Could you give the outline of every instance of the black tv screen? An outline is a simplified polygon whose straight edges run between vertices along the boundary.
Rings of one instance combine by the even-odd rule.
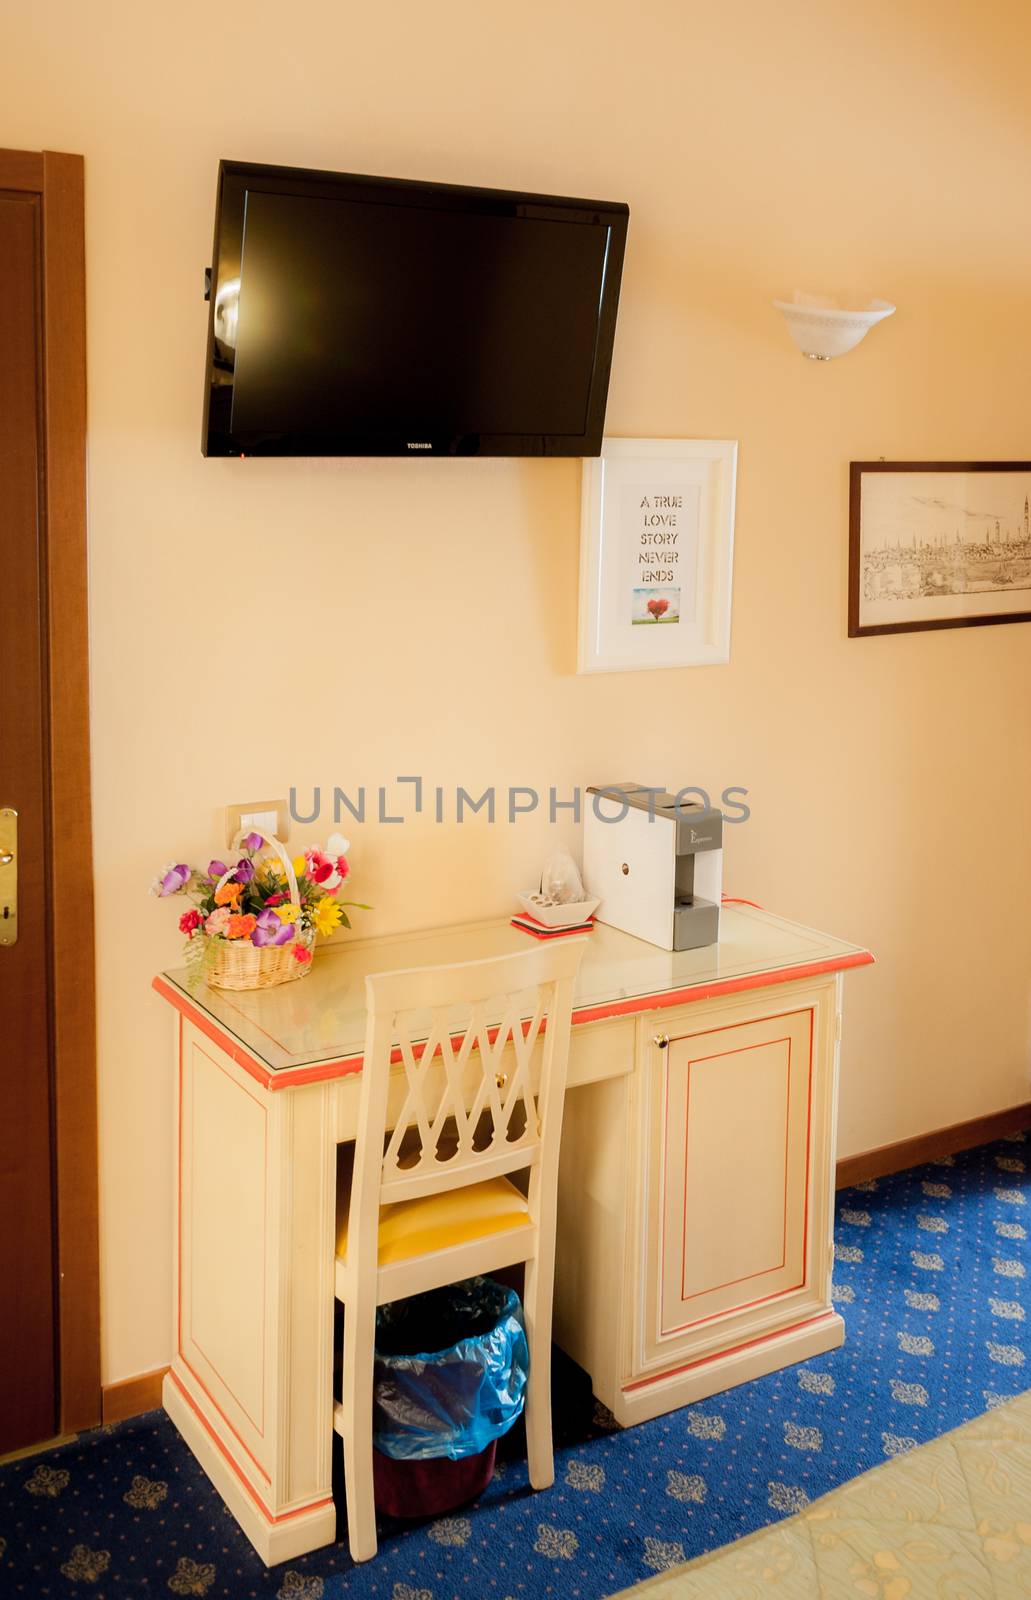
[[[202,448],[206,455],[596,455],[600,451],[628,215],[624,204],[225,162],[220,163],[210,301],[207,378]]]

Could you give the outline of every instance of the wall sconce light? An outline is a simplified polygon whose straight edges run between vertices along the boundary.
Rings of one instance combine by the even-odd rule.
[[[895,305],[880,299],[871,299],[862,304],[850,304],[825,296],[811,295],[796,291],[790,301],[774,299],[773,304],[783,315],[791,338],[805,356],[813,360],[826,361],[848,352],[860,343],[870,329],[896,310]]]

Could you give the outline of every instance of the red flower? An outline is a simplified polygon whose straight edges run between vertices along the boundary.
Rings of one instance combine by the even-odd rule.
[[[350,870],[348,861],[345,855],[341,855],[335,859],[336,870],[342,882],[348,875]]]
[[[196,908],[183,913],[179,920],[179,930],[192,939],[194,933],[204,920],[202,915]]]
[[[321,851],[311,850],[306,855],[308,874],[316,884],[323,884],[335,873],[335,863]]]
[[[268,907],[273,907],[279,904],[289,901],[289,896],[286,892],[281,892],[268,897],[264,904]]]
[[[293,948],[293,954],[296,961],[301,964],[306,964],[312,960],[312,954],[310,950],[304,946],[296,943]]]

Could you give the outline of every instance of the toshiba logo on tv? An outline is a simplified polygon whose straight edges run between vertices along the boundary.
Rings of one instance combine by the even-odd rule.
[[[432,449],[432,444],[429,442],[407,442],[407,448],[413,450],[428,450]]]

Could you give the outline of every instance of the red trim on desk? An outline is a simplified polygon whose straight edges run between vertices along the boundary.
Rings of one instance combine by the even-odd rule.
[[[151,987],[235,1061],[240,1067],[265,1088],[272,1087],[273,1075],[271,1071],[216,1025],[205,1012],[191,1002],[178,990],[159,975],[153,979]]]
[[[777,968],[743,977],[714,981],[657,994],[648,995],[573,1011],[572,1022],[577,1024],[673,1006],[766,987],[872,964],[875,958],[869,951],[787,967]]]
[[[667,1369],[631,1383],[622,1385],[622,1392],[627,1393],[659,1383],[720,1360],[724,1360],[729,1356],[809,1328],[813,1328],[838,1317],[837,1312],[826,1312],[784,1328],[779,1328],[768,1333],[673,1368]]]
[[[277,1515],[271,1513],[241,1468],[173,1368],[168,1374],[182,1396],[195,1414],[214,1444],[266,1521],[271,1525],[277,1525],[334,1503],[331,1496]]]
[[[306,1084],[344,1077],[362,1072],[364,1062],[362,1053],[346,1058],[295,1069],[285,1069],[274,1074],[268,1086],[272,1092],[286,1087]],[[396,1053],[396,1060],[401,1060],[400,1053]]]
[[[207,1387],[181,1349],[178,1353],[185,1367],[223,1423],[229,1430],[266,1484],[271,1485],[271,1476],[244,1441],[241,1435],[229,1420],[210,1392]],[[172,1370],[173,1378],[177,1377]]]
[[[866,950],[854,954],[770,970],[738,978],[730,978],[573,1010],[572,1020],[574,1026],[618,1016],[631,1015],[787,983],[873,964],[874,956]],[[305,1066],[272,1070],[260,1062],[163,977],[154,977],[152,987],[269,1091],[334,1079],[361,1072],[364,1058],[360,1052],[336,1060]],[[394,1051],[392,1060],[401,1061],[400,1052]]]

